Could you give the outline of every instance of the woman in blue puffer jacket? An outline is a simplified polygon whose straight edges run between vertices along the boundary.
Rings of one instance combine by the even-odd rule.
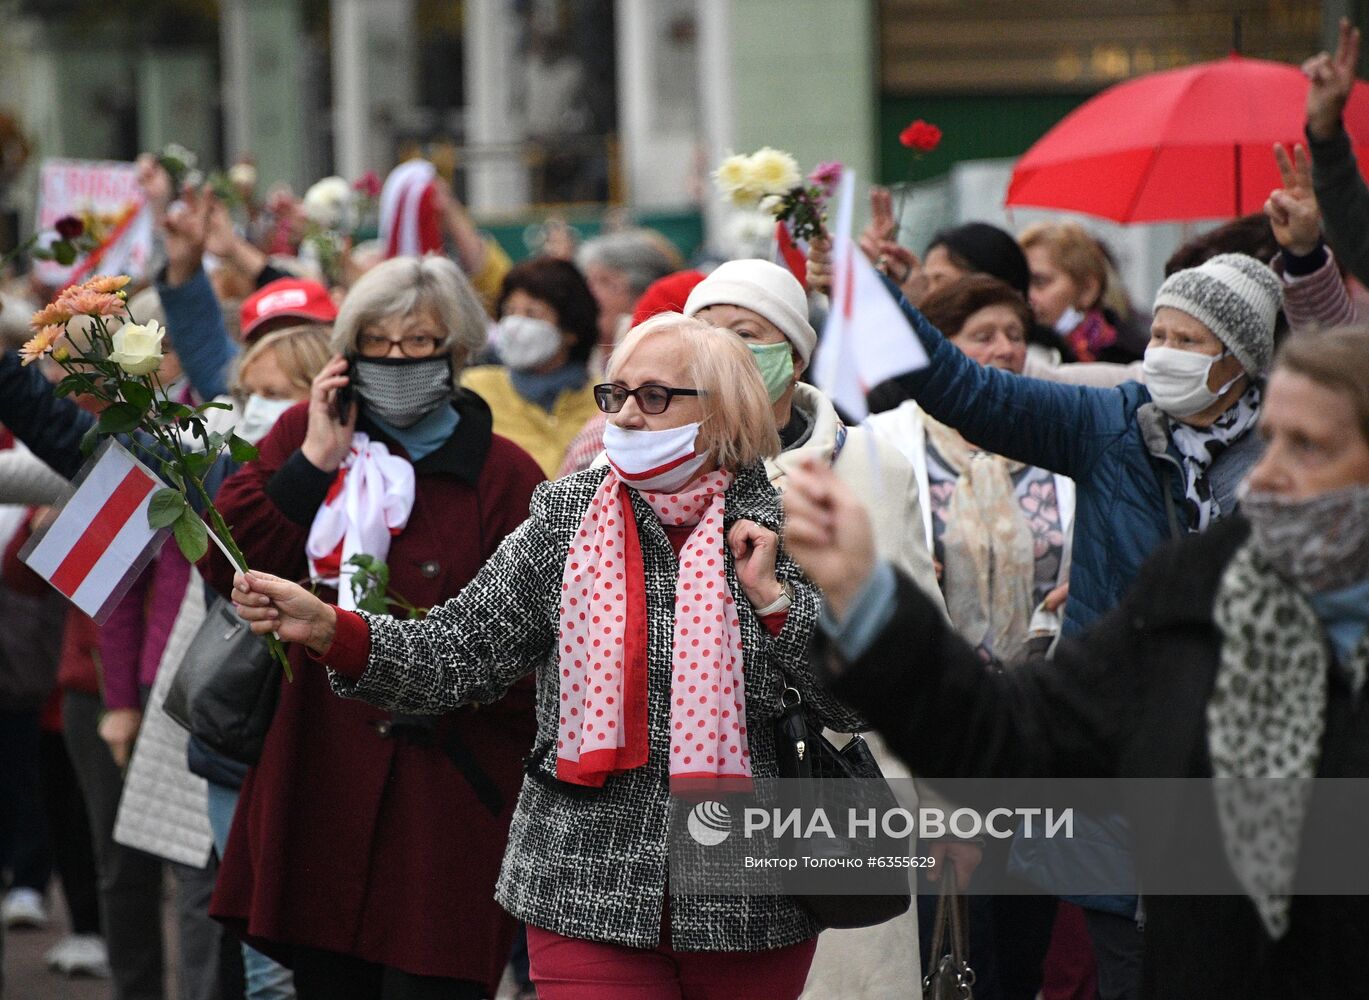
[[[1236,511],[1237,487],[1263,451],[1256,429],[1265,372],[1272,357],[1274,326],[1282,300],[1278,276],[1252,257],[1227,253],[1167,278],[1156,297],[1151,339],[1144,358],[1145,384],[1131,383],[1108,389],[1045,382],[978,365],[958,350],[900,296],[899,302],[928,355],[929,365],[876,388],[870,408],[884,410],[910,396],[929,414],[986,450],[1073,478],[1076,484],[1073,561],[1063,631],[1075,636],[1119,602],[1150,552],[1166,539],[1203,530]],[[1107,1000],[1135,995],[1141,950],[1138,901],[1131,897],[1089,897],[1076,900],[1085,906],[1099,964],[1100,994]],[[1091,855],[1131,869],[1126,830],[1118,817],[1076,826],[1076,835],[1089,838]],[[1014,846],[1013,866],[1026,876],[1078,860],[1041,852],[1028,839]]]

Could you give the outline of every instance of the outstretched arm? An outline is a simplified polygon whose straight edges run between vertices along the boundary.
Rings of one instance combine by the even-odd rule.
[[[390,710],[420,714],[441,714],[468,703],[497,701],[512,684],[552,655],[557,617],[556,593],[564,555],[539,521],[532,517],[506,538],[477,576],[456,597],[435,608],[422,620],[398,620],[390,617],[340,611],[293,582],[255,572],[235,575],[232,596],[242,616],[259,635],[275,630],[283,640],[301,642],[332,669],[334,691]]]
[[[1041,381],[978,365],[952,344],[885,280],[930,358],[926,367],[895,378],[891,383],[902,397],[914,399],[934,418],[955,429],[979,448],[1078,479],[1086,474],[1094,458],[1129,426],[1122,391]]]

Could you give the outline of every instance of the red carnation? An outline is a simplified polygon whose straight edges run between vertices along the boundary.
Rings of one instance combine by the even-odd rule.
[[[924,154],[933,151],[940,143],[942,136],[940,128],[921,119],[917,119],[910,124],[899,134],[899,139],[902,145]]]
[[[84,223],[79,218],[72,216],[66,216],[57,220],[54,228],[61,239],[68,241],[76,239],[83,235],[85,228]]]
[[[354,189],[369,199],[376,199],[381,195],[382,184],[376,172],[367,170],[354,184]]]

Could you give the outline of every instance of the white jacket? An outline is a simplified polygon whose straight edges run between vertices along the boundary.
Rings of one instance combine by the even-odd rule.
[[[831,463],[835,473],[865,501],[871,514],[878,554],[909,576],[938,606],[944,606],[923,525],[930,526],[930,511],[926,504],[925,467],[921,489],[912,465],[899,449],[863,427],[845,427],[830,400],[817,389],[803,383],[796,384],[792,405],[810,421],[811,429],[806,439],[765,463],[771,483],[782,493],[786,476],[809,458]]]

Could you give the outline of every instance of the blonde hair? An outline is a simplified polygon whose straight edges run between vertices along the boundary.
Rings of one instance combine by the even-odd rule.
[[[1087,307],[1092,308],[1102,301],[1109,288],[1109,263],[1098,241],[1081,226],[1072,222],[1040,222],[1027,227],[1019,236],[1019,242],[1024,252],[1036,246],[1045,247],[1054,265],[1067,274],[1081,290],[1092,280],[1097,282],[1097,293]]]
[[[710,453],[720,468],[734,472],[780,453],[780,442],[769,397],[751,352],[736,334],[675,312],[657,314],[629,331],[609,358],[607,376],[612,380],[633,352],[646,338],[671,333],[681,340],[689,353],[688,372],[693,385],[699,392],[703,413],[697,447]]]
[[[430,255],[422,258],[400,257],[384,261],[366,272],[346,294],[333,327],[332,348],[335,353],[355,354],[358,337],[365,328],[392,315],[407,316],[425,310],[434,312],[448,336],[447,348],[455,374],[465,359],[479,352],[485,346],[487,315],[468,280],[457,265],[445,257]]]
[[[329,343],[330,331],[328,326],[315,323],[306,323],[270,332],[256,340],[240,354],[234,366],[231,384],[234,393],[243,394],[241,378],[243,373],[269,350],[275,351],[278,366],[292,386],[309,391],[313,380],[326,364],[331,355]]]

